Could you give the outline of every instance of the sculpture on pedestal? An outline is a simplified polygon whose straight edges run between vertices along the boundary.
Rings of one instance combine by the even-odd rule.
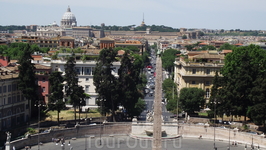
[[[6,142],[10,142],[11,137],[11,133],[10,132],[6,132],[7,138]]]

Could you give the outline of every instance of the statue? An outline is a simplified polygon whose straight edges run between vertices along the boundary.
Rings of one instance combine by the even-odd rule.
[[[11,133],[10,132],[6,132],[7,138],[6,142],[10,142],[11,137]]]
[[[153,122],[154,118],[153,119],[154,113],[155,112],[151,111],[150,112],[146,114],[146,120],[149,122]]]

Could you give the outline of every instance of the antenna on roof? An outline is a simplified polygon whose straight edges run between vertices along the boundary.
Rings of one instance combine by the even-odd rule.
[[[143,14],[143,23],[144,21],[144,12]]]

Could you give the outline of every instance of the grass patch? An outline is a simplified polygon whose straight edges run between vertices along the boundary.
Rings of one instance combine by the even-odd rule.
[[[74,109],[71,109],[67,110],[62,110],[59,115],[60,120],[74,120]],[[90,118],[99,117],[101,116],[99,112],[96,110],[91,110],[87,113],[83,112],[80,113],[80,118],[87,118],[85,117]],[[57,111],[50,111],[47,113],[47,117],[44,119],[47,121],[57,121]],[[76,114],[76,115],[78,119],[79,115],[78,110]]]
[[[207,117],[208,115],[208,113],[206,112],[199,112],[198,115],[201,116]]]

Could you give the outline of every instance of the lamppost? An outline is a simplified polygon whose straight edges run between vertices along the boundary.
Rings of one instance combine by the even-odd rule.
[[[40,100],[39,99],[37,104],[34,105],[37,107],[38,107],[38,150],[40,150],[40,141],[39,137],[40,129],[40,108],[42,105]]]
[[[216,137],[215,133],[216,121],[216,97],[214,100],[214,150],[217,150],[217,148],[215,144],[215,135]]]
[[[85,135],[85,150],[87,150],[87,137],[89,136]]]
[[[103,101],[106,101],[104,100],[100,100],[101,102],[101,123],[100,136],[100,144],[99,142],[100,146],[102,144],[101,139],[102,141],[101,137],[103,124]]]

